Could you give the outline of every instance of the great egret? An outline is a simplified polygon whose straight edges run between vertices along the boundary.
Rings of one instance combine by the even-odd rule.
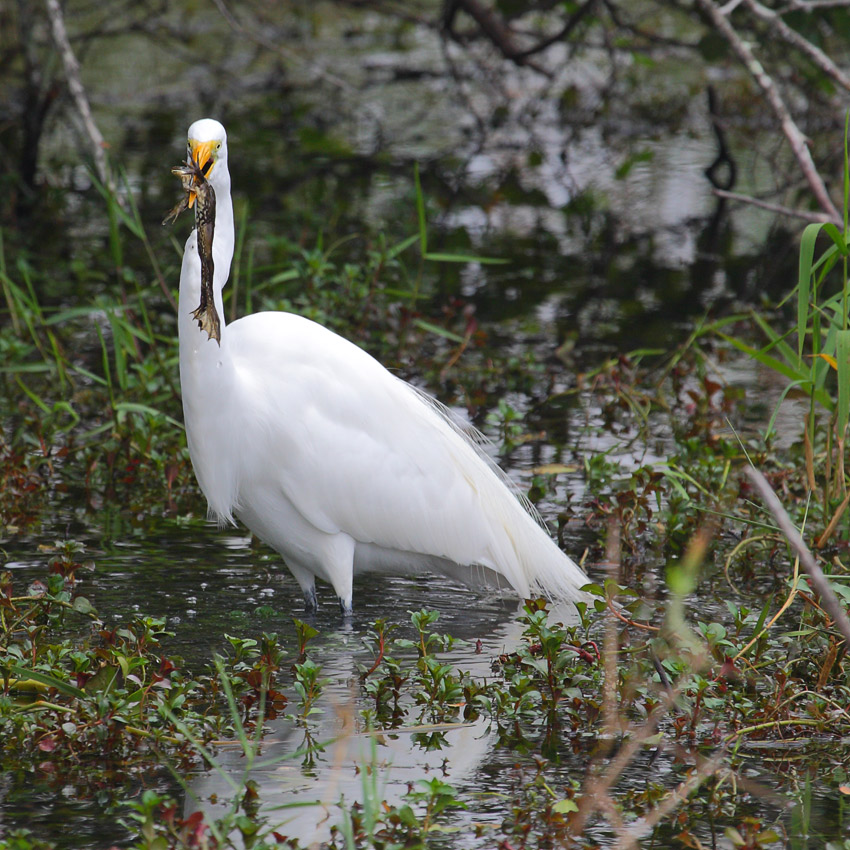
[[[188,130],[188,152],[215,191],[213,302],[220,321],[220,340],[200,328],[192,315],[201,298],[201,267],[196,230],[186,241],[179,288],[179,364],[186,432],[193,467],[212,514],[222,523],[233,523],[235,517],[280,553],[302,589],[308,611],[316,608],[315,577],[332,584],[344,613],[351,612],[353,576],[366,570],[398,573],[437,571],[468,582],[511,586],[522,598],[540,592],[559,599],[579,599],[587,579],[579,567],[562,552],[509,488],[503,475],[447,417],[439,407],[355,345],[312,321],[286,312],[256,312],[225,326],[222,299],[235,245],[226,133],[219,121],[202,118]]]

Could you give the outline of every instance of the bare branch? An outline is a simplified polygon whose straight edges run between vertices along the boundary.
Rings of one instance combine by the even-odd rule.
[[[775,493],[761,472],[749,466],[745,471],[758,491],[785,536],[800,559],[801,564],[811,580],[812,585],[821,598],[823,609],[834,620],[845,640],[845,649],[850,646],[850,621],[824,574],[789,517]]]
[[[790,0],[786,7],[779,11],[782,15],[792,11],[801,11],[810,12],[817,9],[832,8],[845,8],[850,6],[849,0]]]
[[[656,733],[658,725],[674,705],[678,695],[678,691],[672,690],[660,694],[659,703],[641,725],[630,724],[628,728],[628,736],[623,739],[622,744],[601,775],[597,775],[591,770],[585,779],[578,802],[579,809],[572,825],[575,834],[580,834],[593,813],[603,807],[606,799],[610,800],[609,791],[618,780],[625,769],[648,740]]]
[[[603,737],[610,747],[614,740],[622,726],[618,721],[618,682],[619,678],[617,665],[618,639],[616,621],[612,614],[608,613],[606,619],[606,626],[604,636],[604,677],[602,697]],[[608,577],[616,581],[620,580],[620,528],[612,516],[608,526],[608,534],[606,544],[606,556]]]
[[[534,54],[544,51],[557,42],[567,39],[572,32],[580,23],[583,19],[594,7],[596,0],[586,0],[566,22],[562,28],[557,32],[539,42],[529,49],[520,52],[519,58],[525,59]]]
[[[53,37],[61,57],[69,90],[82,120],[83,126],[90,143],[96,170],[101,181],[110,191],[114,192],[114,184],[107,162],[105,152],[106,144],[93,118],[88,99],[80,77],[80,67],[69,40],[61,7],[58,0],[45,0],[47,12],[50,20]]]
[[[830,197],[828,192],[811,156],[806,138],[794,121],[774,81],[754,54],[748,44],[741,38],[713,0],[696,0],[696,5],[708,18],[729,43],[734,52],[760,88],[779,121],[784,135],[788,141],[809,186],[822,210],[828,214],[831,220],[838,221],[840,216]]]
[[[787,25],[775,11],[766,7],[755,0],[744,0],[747,6],[755,15],[768,22],[773,29],[789,44],[804,54],[822,71],[844,89],[850,91],[850,78],[833,61],[829,56],[794,29]]]
[[[256,28],[250,28],[244,25],[233,13],[224,0],[213,0],[214,4],[231,29],[242,36],[300,66],[306,66],[321,79],[343,91],[353,94],[357,93],[357,89],[344,79],[328,71],[316,62],[306,59],[295,51],[273,40]],[[375,108],[369,103],[363,103],[360,109],[367,112],[379,127],[381,123],[381,117]]]
[[[518,65],[528,67],[544,76],[551,78],[552,73],[529,58],[531,54],[516,46],[513,33],[500,17],[491,9],[476,0],[453,0],[444,19],[445,29],[450,35],[454,35],[452,27],[454,17],[457,11],[462,10],[468,14],[477,24],[481,31],[500,52],[506,58]]]
[[[687,803],[689,795],[719,770],[726,754],[724,751],[720,751],[707,760],[698,765],[691,776],[681,782],[677,787],[666,794],[653,809],[637,822],[628,826],[620,835],[613,850],[630,850],[638,846],[639,840],[653,831],[654,827],[678,807]]]
[[[782,205],[769,202],[750,196],[715,188],[712,193],[718,197],[748,204],[764,210],[814,223],[821,223],[830,221],[836,224],[841,224],[841,219],[832,217],[824,213],[814,213],[806,211],[793,209]]]

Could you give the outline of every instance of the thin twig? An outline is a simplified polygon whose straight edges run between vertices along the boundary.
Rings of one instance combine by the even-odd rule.
[[[822,534],[817,540],[815,545],[819,550],[823,547],[832,535],[845,511],[850,503],[850,492],[848,492],[839,506],[836,510],[826,528]]]
[[[821,569],[803,540],[799,532],[794,526],[775,493],[761,472],[749,466],[745,472],[758,491],[788,541],[797,554],[804,569],[809,576],[815,591],[819,594],[824,611],[833,619],[845,640],[844,652],[850,644],[850,621]]]
[[[788,4],[780,10],[778,10],[780,14],[786,14],[793,11],[801,11],[810,12],[817,9],[830,8],[845,8],[850,6],[850,0],[789,0]]]
[[[767,624],[754,634],[750,641],[733,657],[733,662],[737,661],[748,652],[751,646],[757,642],[761,636],[767,633],[790,605],[799,593],[798,587],[799,581],[799,570],[800,560],[797,558],[794,565],[794,572],[791,590],[788,596],[780,608]]]
[[[657,632],[661,631],[660,627],[654,626],[648,623],[640,622],[627,617],[618,610],[614,602],[610,598],[607,602],[608,610],[617,618],[627,625],[644,631]]]
[[[603,736],[610,744],[620,729],[618,706],[618,669],[617,665],[618,639],[615,619],[609,614],[605,621],[604,644],[604,676],[602,696]],[[620,580],[620,530],[616,520],[612,517],[609,521],[606,548],[607,572],[609,578],[616,582]]]
[[[747,7],[758,17],[767,21],[782,39],[805,55],[824,73],[840,86],[846,90],[850,91],[850,78],[836,64],[829,56],[794,29],[788,26],[776,11],[765,6],[755,0],[744,0]]]
[[[696,767],[692,775],[681,782],[678,786],[667,793],[655,807],[636,823],[629,826],[619,837],[618,843],[614,846],[615,850],[630,850],[638,845],[639,840],[648,834],[669,814],[681,805],[687,803],[688,798],[705,780],[714,775],[720,767],[726,752],[722,750]]]
[[[50,20],[53,37],[61,57],[69,90],[82,120],[83,126],[89,140],[96,169],[100,180],[114,195],[115,187],[107,162],[105,153],[106,143],[93,118],[89,102],[80,77],[80,67],[69,40],[60,3],[56,0],[45,0],[46,8]]]
[[[274,40],[256,29],[245,26],[233,13],[224,0],[213,0],[214,4],[231,29],[259,45],[282,56],[289,61],[299,65],[308,67],[314,74],[326,82],[351,95],[358,94],[357,88],[341,77],[326,70],[318,62],[306,59],[297,52],[288,48],[278,40]],[[363,103],[358,107],[373,119],[380,128],[381,116],[373,105],[369,103]]]
[[[748,204],[764,210],[814,223],[832,222],[837,224],[841,223],[840,219],[836,219],[825,213],[816,213],[807,211],[797,210],[781,205],[769,202],[750,196],[721,189],[713,188],[713,194],[718,197]]]
[[[641,726],[629,725],[628,736],[601,775],[590,774],[585,781],[578,802],[579,809],[572,825],[574,834],[580,834],[593,813],[601,808],[604,810],[604,801],[610,799],[609,791],[618,780],[625,769],[632,761],[636,754],[657,731],[658,725],[674,705],[679,691],[672,690],[661,693],[658,704]]]
[[[522,51],[517,56],[524,59],[536,53],[542,52],[557,42],[565,41],[573,31],[581,22],[585,16],[591,12],[596,3],[596,0],[586,0],[586,2],[573,13],[561,29],[557,32],[539,42],[532,47]]]
[[[503,56],[518,65],[528,67],[546,77],[552,78],[553,74],[530,58],[533,52],[527,52],[516,46],[513,33],[510,28],[494,10],[477,0],[455,0],[450,7],[451,13],[443,19],[446,32],[454,38],[458,38],[452,26],[456,12],[462,10],[474,20],[481,31]]]

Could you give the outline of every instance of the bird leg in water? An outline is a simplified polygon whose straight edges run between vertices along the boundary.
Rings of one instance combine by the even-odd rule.
[[[214,264],[212,249],[214,235],[216,202],[214,189],[208,181],[199,165],[190,157],[184,165],[172,168],[172,173],[180,177],[185,194],[178,204],[168,214],[163,224],[174,221],[184,210],[189,208],[197,201],[195,208],[198,250],[201,263],[201,299],[198,308],[191,314],[198,322],[199,328],[206,331],[210,339],[214,339],[220,344],[220,321],[215,305],[213,290]]]

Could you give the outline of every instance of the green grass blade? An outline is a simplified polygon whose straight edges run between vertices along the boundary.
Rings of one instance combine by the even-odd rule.
[[[241,715],[235,700],[229,679],[224,667],[221,657],[216,657],[214,661],[215,667],[224,692],[228,707],[231,721],[241,746],[244,756],[252,762],[257,753],[253,747],[242,722]]]
[[[52,371],[52,366],[46,363],[39,362],[37,363],[24,363],[19,365],[7,366],[0,366],[0,374],[10,374],[43,373]]]
[[[790,380],[798,383],[804,391],[812,393],[817,403],[823,406],[826,410],[831,411],[834,407],[834,401],[824,389],[812,386],[811,373],[795,369],[781,360],[751,346],[726,334],[718,333],[720,337],[742,352],[748,355],[766,367],[777,372]]]
[[[850,135],[850,108],[845,112],[845,126],[843,150],[843,165],[844,169],[843,178],[843,225],[845,234],[848,229],[848,210],[850,210],[850,149],[848,149],[848,138]]]
[[[414,165],[414,179],[416,195],[416,203],[419,231],[420,249],[423,256],[427,253],[427,225],[425,213],[425,203],[420,180],[419,165],[417,161]]]
[[[110,214],[114,214],[127,228],[133,235],[140,239],[144,239],[144,232],[139,214],[132,199],[132,194],[125,174],[122,175],[130,207],[133,214],[129,214],[120,204],[116,193],[102,184],[94,173],[90,171],[89,176],[94,186],[107,203]]]
[[[119,316],[107,309],[106,315],[111,331],[112,336],[115,373],[121,392],[126,392],[128,385],[128,367],[125,348],[128,344],[126,337],[126,325],[120,321]]]
[[[836,356],[838,376],[838,402],[836,427],[839,440],[844,438],[850,412],[850,330],[842,330],[837,333],[836,348]]]
[[[774,431],[775,422],[781,407],[786,397],[790,391],[796,387],[799,387],[801,382],[797,381],[792,381],[781,392],[765,430],[763,439],[767,440]]]
[[[808,383],[810,375],[806,372],[802,372],[778,358],[766,353],[747,344],[736,338],[724,333],[718,333],[720,337],[743,353],[748,355],[766,367],[786,377],[791,380]]]
[[[416,233],[406,238],[394,246],[388,249],[386,255],[388,259],[393,259],[402,253],[417,241],[421,239],[420,233]]]
[[[476,263],[493,265],[500,264],[508,264],[510,260],[503,258],[494,258],[457,254],[433,252],[423,253],[423,259],[431,261],[461,263]]]
[[[803,359],[799,357],[785,340],[793,331],[789,331],[782,335],[777,334],[764,319],[757,312],[753,311],[751,315],[753,321],[763,332],[768,339],[770,344],[761,351],[767,351],[772,349],[776,349],[786,362],[793,365],[797,370],[803,370]]]
[[[83,690],[53,676],[32,669],[13,664],[9,666],[10,671],[20,678],[26,678],[31,679],[47,686],[52,687],[64,695],[81,699],[85,698],[86,694]]]
[[[819,233],[823,227],[823,223],[813,223],[806,226],[802,235],[799,255],[797,313],[798,357],[801,361],[803,355],[811,294],[812,268],[815,246]]]
[[[842,256],[848,256],[848,247],[844,237],[842,234],[834,224],[830,222],[823,223],[823,230],[832,240],[838,252]]]
[[[850,134],[850,109],[845,112],[845,126],[843,150],[843,230],[846,235],[848,231],[848,214],[850,206],[850,151],[848,151],[848,134]],[[845,254],[843,262],[842,312],[841,328],[847,329],[850,318],[848,314],[848,268],[847,257]]]
[[[123,413],[137,413],[156,418],[162,417],[169,424],[182,430],[184,425],[173,418],[159,410],[148,405],[132,402],[117,402],[114,406],[114,410],[116,414]]]
[[[421,329],[438,336],[442,337],[459,344],[464,342],[464,338],[451,331],[418,318],[413,324]]]
[[[16,381],[21,389],[42,412],[48,415],[51,413],[51,408],[43,399],[32,391],[24,384],[19,375],[16,375]]]

